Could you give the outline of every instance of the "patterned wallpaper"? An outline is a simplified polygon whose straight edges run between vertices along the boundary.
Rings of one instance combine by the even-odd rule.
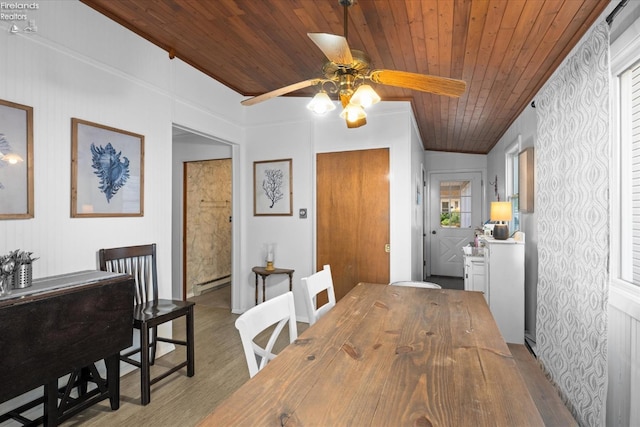
[[[536,209],[538,213],[539,257],[538,275],[537,354],[547,374],[557,386],[580,426],[599,426],[604,424],[607,378],[607,328],[609,233],[609,70],[609,26],[603,22],[595,26],[546,84],[535,99],[538,122],[536,148]]]

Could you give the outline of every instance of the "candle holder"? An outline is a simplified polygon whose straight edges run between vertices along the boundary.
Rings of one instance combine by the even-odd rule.
[[[266,266],[265,268],[267,271],[271,271],[275,270],[274,263],[275,251],[275,247],[276,245],[272,243],[265,245],[265,254]]]

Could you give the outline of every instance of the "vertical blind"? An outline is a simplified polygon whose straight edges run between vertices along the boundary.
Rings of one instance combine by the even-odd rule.
[[[622,85],[621,94],[630,93],[630,97],[627,104],[629,114],[623,114],[623,117],[629,117],[628,121],[623,119],[621,125],[626,128],[622,133],[627,133],[630,137],[632,172],[631,204],[632,208],[633,246],[633,283],[640,286],[640,62],[632,66],[625,74],[628,74],[628,78],[624,78],[620,81]],[[623,87],[629,85],[631,88]]]

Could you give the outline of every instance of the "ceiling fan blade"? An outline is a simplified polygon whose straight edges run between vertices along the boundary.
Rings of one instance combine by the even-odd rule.
[[[435,76],[392,70],[373,70],[369,76],[372,81],[381,84],[405,88],[453,97],[459,97],[466,91],[466,81]]]
[[[241,101],[241,105],[249,106],[274,98],[285,94],[317,84],[323,81],[323,79],[319,79],[311,79],[292,84],[272,91]]]
[[[349,65],[353,63],[353,58],[347,40],[342,36],[324,33],[308,33],[309,38],[316,44],[329,60],[337,64]]]

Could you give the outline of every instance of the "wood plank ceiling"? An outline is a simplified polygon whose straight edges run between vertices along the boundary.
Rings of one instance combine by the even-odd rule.
[[[373,85],[384,101],[411,100],[425,149],[430,150],[469,153],[488,153],[517,116],[533,101],[533,97],[608,4],[606,0],[358,0],[348,11],[348,41],[351,48],[366,51],[372,58],[372,68],[398,70],[461,79],[467,82],[467,90],[461,98],[452,98],[387,86]],[[133,31],[151,42],[243,95],[254,96],[297,82],[321,76],[326,58],[307,36],[310,31],[344,35],[344,8],[336,0],[82,0],[85,4]],[[286,96],[313,96],[312,88],[292,93]]]

